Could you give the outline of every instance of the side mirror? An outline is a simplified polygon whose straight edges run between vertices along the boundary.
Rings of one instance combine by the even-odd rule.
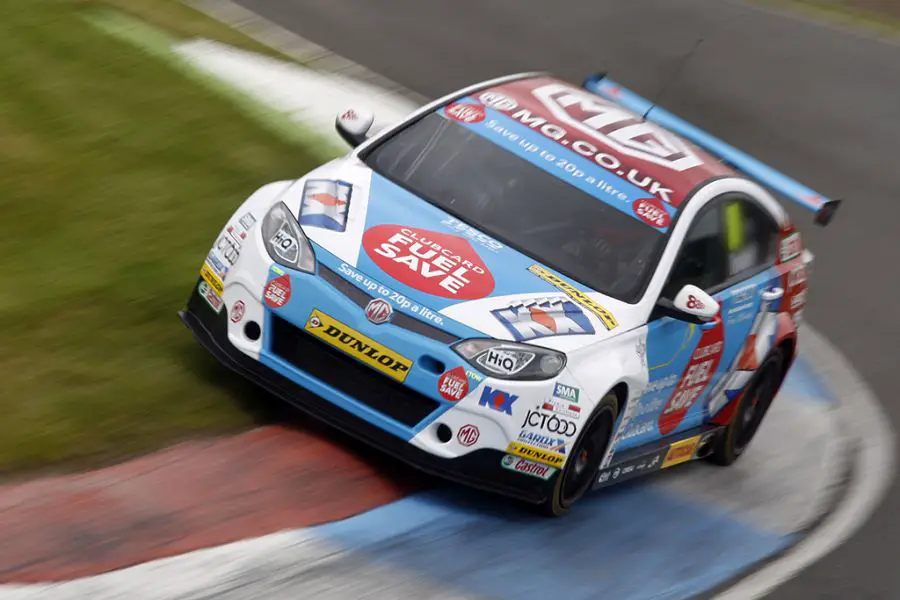
[[[374,121],[374,116],[372,112],[368,110],[356,107],[350,107],[337,115],[335,122],[335,128],[340,137],[353,147],[356,147],[366,140]]]
[[[697,324],[702,324],[714,320],[719,313],[720,307],[717,301],[699,287],[689,284],[681,288],[673,301],[664,298],[660,298],[657,305],[658,310],[663,314],[672,318]]]

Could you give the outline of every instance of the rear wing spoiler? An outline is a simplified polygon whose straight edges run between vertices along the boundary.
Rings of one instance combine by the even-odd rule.
[[[788,199],[814,213],[814,223],[824,226],[830,222],[840,205],[842,200],[829,199],[758,160],[691,124],[609,79],[603,74],[596,74],[588,77],[582,84],[585,89],[636,113],[642,115],[648,120],[654,122],[694,143],[722,160],[730,166],[779,193]]]

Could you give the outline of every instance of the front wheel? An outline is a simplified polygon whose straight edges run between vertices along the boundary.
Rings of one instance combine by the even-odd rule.
[[[783,375],[784,356],[780,349],[773,350],[760,367],[742,397],[735,413],[724,434],[720,438],[709,458],[712,463],[724,466],[731,465],[743,454],[757,432],[762,421],[773,401],[781,382]]]
[[[544,512],[552,516],[562,516],[569,512],[571,506],[587,492],[598,472],[601,462],[610,442],[617,415],[617,400],[614,392],[608,392],[593,412],[587,424],[571,450],[568,460],[562,472],[557,476],[552,495],[541,505]]]

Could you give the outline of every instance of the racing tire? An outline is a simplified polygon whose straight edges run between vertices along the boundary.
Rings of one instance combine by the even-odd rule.
[[[767,356],[739,401],[739,405],[725,432],[719,439],[709,457],[712,463],[722,466],[731,465],[744,453],[757,432],[777,393],[784,375],[784,354],[780,349],[776,349]]]
[[[595,409],[571,451],[570,457],[562,471],[557,475],[551,496],[540,506],[546,515],[558,517],[567,514],[575,503],[590,489],[612,437],[617,415],[617,399],[615,393],[610,391],[603,398]]]

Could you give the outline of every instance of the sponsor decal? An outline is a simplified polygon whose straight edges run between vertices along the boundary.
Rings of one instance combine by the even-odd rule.
[[[224,291],[224,285],[222,279],[218,276],[207,262],[204,262],[199,273],[205,282],[214,290],[217,295],[221,296]]]
[[[579,400],[579,389],[575,387],[556,382],[554,387],[553,396],[560,399],[577,404]]]
[[[601,470],[598,475],[597,483],[597,487],[602,487],[623,481],[661,469],[666,450],[665,449],[654,453],[638,457]]]
[[[804,289],[793,296],[790,303],[790,311],[796,311],[803,308],[806,303],[806,299],[807,291],[808,290]]]
[[[693,295],[688,295],[686,304],[687,308],[697,310],[702,310],[705,308],[705,304],[700,300]]]
[[[465,373],[468,378],[477,383],[480,383],[484,378],[482,375],[472,370],[466,370]]]
[[[712,377],[715,373],[722,354],[723,346],[723,328],[721,319],[717,316],[713,327],[703,331],[697,347],[693,353],[672,395],[660,415],[658,422],[659,431],[663,435],[669,434],[679,426],[687,413],[709,384]]]
[[[283,273],[269,281],[264,289],[263,296],[266,305],[271,308],[281,308],[290,300],[291,294],[291,282],[290,277],[287,273]]]
[[[801,265],[791,269],[788,274],[788,287],[794,287],[807,283],[807,275],[805,266]]]
[[[223,233],[217,240],[215,248],[221,255],[226,262],[231,266],[235,265],[238,259],[241,247],[240,243],[236,241],[227,233]]]
[[[451,402],[458,402],[469,393],[469,381],[464,368],[460,366],[445,372],[441,376],[438,381],[438,390],[442,398]]]
[[[504,248],[504,245],[474,228],[464,222],[452,217],[446,217],[440,223],[444,225],[472,241],[475,241],[483,247],[493,252],[496,252]]]
[[[547,481],[556,471],[555,468],[523,458],[507,454],[501,460],[501,466],[506,469],[519,473],[536,477]]]
[[[519,397],[501,390],[497,390],[485,384],[478,405],[483,406],[510,415],[512,414],[512,405]]]
[[[579,290],[569,283],[539,265],[535,264],[528,268],[529,272],[537,276],[566,294],[576,302],[597,316],[608,330],[612,330],[617,326],[617,322],[614,316],[607,310],[594,300],[586,293]]]
[[[338,232],[344,232],[346,227],[352,191],[352,184],[343,181],[323,179],[310,179],[305,182],[303,191],[299,217],[298,221],[300,225],[311,226]]]
[[[526,367],[535,357],[534,353],[512,349],[496,348],[489,349],[478,356],[477,360],[478,364],[495,373],[505,375],[511,375],[520,371]]]
[[[269,241],[276,255],[284,261],[291,264],[295,264],[300,255],[300,245],[299,240],[295,236],[291,228],[286,222],[282,222],[281,226],[272,236]]]
[[[662,397],[651,398],[642,397],[632,404],[632,412],[631,417],[634,419],[648,414],[655,413],[661,409],[664,403],[664,398]]]
[[[679,377],[675,374],[671,374],[649,382],[644,390],[643,394],[646,395],[672,387],[677,383]]]
[[[636,341],[635,351],[638,358],[643,368],[647,369],[648,365],[647,361],[646,344],[646,337],[641,337]]]
[[[440,297],[467,300],[483,298],[493,291],[495,285],[494,278],[467,239],[443,233],[398,225],[378,225],[367,230],[363,236],[363,245],[369,257],[386,273],[398,281],[417,290]]]
[[[460,102],[454,102],[447,105],[444,109],[445,114],[452,119],[466,124],[477,123],[483,121],[485,117],[485,111],[483,106],[474,104],[468,104]]]
[[[209,251],[206,262],[212,267],[214,271],[220,278],[224,278],[230,268],[220,259],[215,251]]]
[[[206,301],[215,312],[218,313],[222,310],[223,304],[223,300],[212,288],[205,280],[201,280],[198,285],[198,292]]]
[[[550,398],[542,403],[540,408],[543,410],[574,419],[580,419],[581,415],[581,409],[578,405],[558,400],[554,398]]]
[[[256,222],[255,216],[249,211],[239,218],[239,222],[240,226],[244,228],[244,230],[249,231]]]
[[[506,452],[528,459],[555,467],[561,466],[565,460],[565,455],[554,453],[526,444],[514,441],[509,444]]]
[[[346,110],[345,112],[341,114],[340,119],[344,121],[354,121],[358,119],[358,116],[355,110],[351,108]]]
[[[521,431],[518,436],[518,441],[549,451],[561,454],[566,454],[565,439],[554,437],[539,433],[527,431]]]
[[[576,163],[566,158],[559,157],[551,151],[543,148],[536,142],[522,137],[494,119],[490,119],[484,126],[493,132],[512,142],[517,142],[520,149],[526,153],[534,156],[527,159],[533,163],[539,163],[538,158],[556,168],[558,177],[565,180],[574,181],[579,181],[616,200],[624,202],[630,198],[627,193],[618,187],[616,183],[595,175],[591,170],[587,172],[579,167]],[[553,124],[545,124],[540,129],[542,134],[556,140],[555,133],[559,131],[565,132]],[[536,122],[547,123],[542,119],[536,118],[522,122],[534,128]],[[578,148],[583,142],[576,140],[572,146]],[[596,155],[608,157],[612,160],[618,160],[610,155]],[[569,140],[565,140],[560,143],[566,147]],[[528,113],[527,109],[515,114]]]
[[[586,92],[561,83],[553,83],[533,89],[532,94],[561,122],[591,136],[619,153],[680,172],[703,165],[702,159],[693,152],[691,148],[677,137],[651,122],[640,119],[630,112],[613,103]]]
[[[439,314],[406,298],[406,297],[375,281],[358,272],[350,266],[344,263],[339,268],[340,272],[349,278],[357,282],[373,296],[381,296],[401,308],[406,309],[414,314],[418,315],[435,324],[443,326],[444,322],[443,317]]]
[[[671,444],[661,467],[663,469],[683,463],[691,460],[701,440],[699,435]]]
[[[523,422],[522,427],[536,427],[543,431],[568,437],[574,437],[577,432],[577,426],[574,422],[560,418],[554,414],[549,414],[535,410],[529,410]]]
[[[486,106],[497,110],[506,111],[514,110],[518,107],[518,103],[510,97],[502,93],[494,91],[485,91],[479,97],[479,101]]]
[[[727,320],[728,324],[734,324],[751,319],[755,316],[754,312],[749,309],[753,309],[753,302],[757,286],[753,284],[749,284],[736,289],[730,293],[730,306],[727,312]]]
[[[459,429],[457,435],[457,440],[462,446],[469,447],[477,443],[480,433],[477,427],[468,423]]]
[[[236,228],[232,225],[230,225],[226,228],[226,232],[237,245],[239,249],[244,239],[246,239],[247,233],[245,230]]]
[[[780,243],[780,262],[784,263],[800,255],[802,251],[802,247],[801,238],[799,232],[794,232],[784,237]]]
[[[391,320],[393,313],[393,308],[388,302],[380,298],[375,298],[368,303],[365,309],[365,313],[368,320],[374,324],[383,324]]]
[[[235,324],[240,322],[243,318],[245,314],[245,304],[242,300],[237,300],[232,306],[230,313],[230,321]]]
[[[491,314],[506,327],[516,341],[524,341],[549,336],[579,334],[595,334],[594,329],[586,315],[573,301],[556,299],[534,299],[510,304],[507,308],[491,310]]]
[[[412,361],[328,315],[314,308],[304,329],[316,337],[397,381],[404,381],[412,365]]]
[[[635,201],[632,205],[632,209],[635,215],[652,227],[660,229],[667,229],[671,223],[671,218],[661,201],[655,198],[649,199],[640,199]]]
[[[623,441],[654,431],[654,425],[651,419],[650,421],[632,422],[628,423],[626,427],[622,428],[621,432],[617,437],[617,443]]]

